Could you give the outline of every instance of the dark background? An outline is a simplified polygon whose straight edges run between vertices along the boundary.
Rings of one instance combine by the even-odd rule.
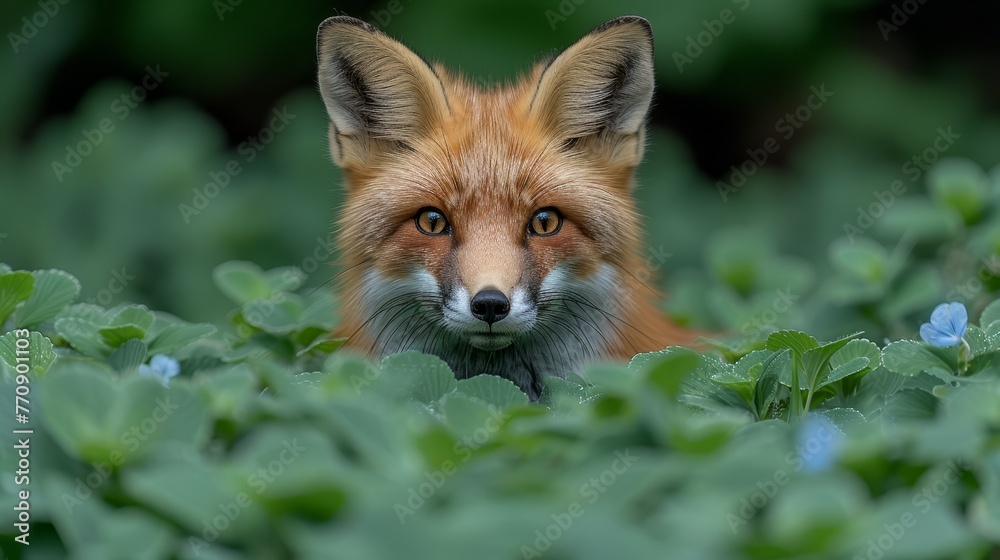
[[[507,81],[611,17],[633,12],[650,19],[656,36],[658,88],[646,161],[640,171],[642,207],[648,218],[650,269],[674,295],[668,307],[680,320],[733,329],[773,297],[772,290],[791,287],[800,294],[822,293],[829,270],[828,247],[878,192],[904,176],[902,164],[931,146],[941,127],[962,135],[946,156],[965,156],[987,171],[1000,163],[1000,34],[995,32],[1000,8],[995,2],[794,0],[630,1],[573,0],[458,2],[442,0],[266,3],[200,0],[157,3],[115,1],[7,2],[0,9],[0,28],[8,38],[0,52],[0,121],[0,261],[20,269],[63,268],[82,279],[83,298],[107,306],[132,300],[195,320],[216,320],[230,310],[211,286],[211,270],[225,260],[244,259],[266,266],[296,265],[305,267],[311,285],[323,284],[336,266],[311,262],[323,249],[339,194],[339,175],[326,154],[326,120],[315,85],[315,29],[326,16],[347,13],[375,24],[427,57],[486,84]],[[808,100],[812,86],[835,92],[738,191],[723,198],[716,187],[772,135],[779,120]],[[772,264],[748,285],[714,295],[698,288],[725,279],[732,255]],[[106,117],[116,126],[61,180],[53,168]],[[242,168],[197,215],[185,217],[178,205],[191,205],[212,176],[235,158]],[[273,110],[284,108],[296,117],[248,162],[238,146],[267,126]],[[113,105],[157,65],[169,75],[123,120]],[[675,58],[727,8],[735,16],[680,72]],[[901,237],[888,217],[866,234],[891,251]],[[778,320],[779,324],[813,321],[807,305]],[[914,255],[942,257],[933,239],[914,248]],[[922,180],[907,183],[909,196],[926,191]],[[943,273],[938,292],[962,280]],[[755,241],[749,252],[735,248],[733,239]],[[879,22],[890,22],[902,23],[886,36]],[[926,312],[928,299],[902,313]],[[34,34],[21,18],[42,22]]]

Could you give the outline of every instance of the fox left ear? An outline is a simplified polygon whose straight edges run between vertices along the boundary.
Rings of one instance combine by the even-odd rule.
[[[623,16],[607,22],[562,52],[541,72],[531,104],[530,114],[545,123],[563,141],[575,144],[582,142],[602,151],[613,161],[628,165],[637,165],[641,159],[645,119],[651,103],[654,85],[653,36],[649,21],[639,16]]]
[[[389,37],[376,27],[357,19],[345,16],[327,18],[319,27],[317,39],[318,73],[319,87],[331,121],[331,151],[335,162],[342,167],[365,165],[374,155],[407,146],[427,134],[437,121],[450,111],[442,82],[429,64],[405,46]]]

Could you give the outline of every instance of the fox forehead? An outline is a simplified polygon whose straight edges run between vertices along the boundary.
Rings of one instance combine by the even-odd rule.
[[[439,118],[426,136],[412,142],[408,150],[389,152],[367,166],[345,171],[351,188],[347,198],[388,209],[378,214],[396,222],[429,205],[445,211],[459,238],[479,233],[501,239],[520,235],[534,210],[553,205],[594,239],[612,234],[610,223],[627,224],[632,213],[628,192],[632,178],[630,168],[617,168],[595,158],[564,152],[561,139],[528,114],[536,82],[545,65],[541,65],[514,85],[481,87],[436,65],[435,72],[449,98],[450,113]],[[386,229],[373,223],[373,236]]]

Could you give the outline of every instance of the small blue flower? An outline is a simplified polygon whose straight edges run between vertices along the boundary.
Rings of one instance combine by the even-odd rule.
[[[942,347],[951,347],[961,342],[968,325],[968,317],[966,307],[961,303],[953,302],[939,305],[933,310],[929,323],[922,324],[920,328],[920,335],[923,340],[935,346]]]
[[[139,366],[138,372],[140,376],[155,379],[165,386],[167,386],[170,379],[178,375],[180,370],[178,361],[166,355],[158,354],[152,357],[149,365],[144,364]]]
[[[835,424],[826,417],[820,414],[811,413],[802,418],[797,435],[797,450],[802,461],[803,469],[808,472],[816,472],[826,470],[834,464],[845,435]]]

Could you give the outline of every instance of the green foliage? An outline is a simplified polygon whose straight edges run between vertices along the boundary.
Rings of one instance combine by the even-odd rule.
[[[673,554],[700,558],[863,557],[873,545],[892,558],[982,558],[1000,528],[995,432],[1000,425],[1000,370],[992,358],[1000,349],[993,304],[967,332],[971,355],[964,365],[957,350],[904,339],[881,348],[856,334],[823,343],[801,331],[785,330],[767,335],[763,348],[727,358],[675,347],[637,356],[627,365],[598,365],[567,379],[550,379],[540,403],[531,403],[510,381],[487,374],[459,381],[440,358],[412,352],[389,356],[376,367],[325,341],[329,323],[305,312],[251,319],[263,302],[306,301],[295,269],[263,270],[244,262],[219,266],[215,283],[237,305],[226,328],[189,323],[135,304],[106,308],[73,302],[75,283],[29,280],[68,277],[55,271],[4,273],[0,282],[25,285],[0,334],[0,382],[8,412],[0,421],[9,429],[31,427],[31,539],[56,556],[81,557],[189,558],[324,557],[324,549],[353,558],[533,557],[543,553],[575,558],[603,558],[622,550],[631,557]],[[30,422],[12,423],[19,350],[27,344]],[[157,354],[178,361],[181,374],[162,384],[142,374]],[[62,308],[33,304],[36,289],[54,293]],[[17,454],[8,446],[0,450],[0,463],[13,472]],[[13,502],[15,485],[0,486],[4,501]],[[12,521],[0,535],[12,544]]]
[[[26,558],[529,558],[536,552],[548,558],[983,558],[1000,537],[1000,455],[997,451],[1000,306],[1000,123],[984,101],[997,97],[975,74],[990,75],[973,33],[917,32],[919,26],[952,19],[921,11],[902,31],[880,38],[876,18],[891,18],[891,2],[812,0],[669,2],[647,0],[457,3],[447,0],[391,2],[270,4],[187,0],[138,7],[116,0],[105,4],[65,2],[28,43],[0,52],[5,85],[0,92],[0,254],[0,316],[0,376],[6,434],[18,428],[13,413],[20,341],[28,340],[32,439],[32,546],[12,549]],[[325,16],[345,12],[362,17],[478,84],[500,83],[613,16],[634,12],[650,18],[656,38],[657,103],[635,192],[647,229],[646,265],[634,276],[667,287],[666,308],[677,322],[719,332],[706,354],[671,348],[548,382],[542,403],[529,403],[512,384],[491,376],[460,380],[436,357],[404,353],[370,365],[327,336],[338,320],[338,303],[324,285],[335,273],[329,223],[342,194],[340,173],[328,160],[326,115],[315,89],[313,28]],[[821,83],[836,93],[742,185],[722,198],[718,186]],[[966,333],[969,355],[916,342],[916,328],[941,301],[963,301],[979,322]],[[124,117],[112,105],[158,63],[171,75]],[[675,57],[726,8],[736,19],[680,69]],[[53,171],[107,117],[115,126],[71,172]],[[244,149],[278,109],[296,116],[262,151]],[[14,34],[44,6],[33,0],[17,0],[0,7]],[[181,374],[171,379],[150,376],[154,358],[176,360]],[[0,546],[12,545],[13,511],[3,510]],[[0,446],[3,474],[16,471],[16,452]],[[15,485],[4,474],[0,502],[13,504]],[[945,129],[961,136],[944,151],[936,141]],[[913,164],[933,146],[935,166]],[[240,172],[216,180],[235,161]]]

